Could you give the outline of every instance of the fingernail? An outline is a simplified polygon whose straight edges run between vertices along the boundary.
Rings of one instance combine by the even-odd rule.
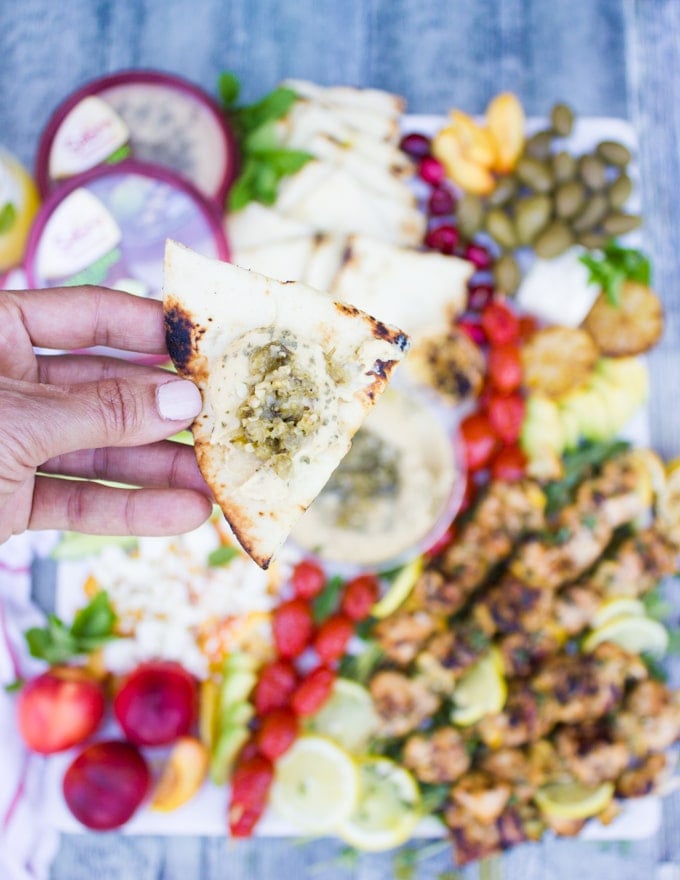
[[[191,381],[178,380],[165,383],[158,387],[156,393],[158,411],[162,418],[169,420],[175,420],[180,421],[195,418],[202,408],[202,401],[200,391]]]

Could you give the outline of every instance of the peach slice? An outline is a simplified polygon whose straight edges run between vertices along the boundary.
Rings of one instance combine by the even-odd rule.
[[[194,796],[200,788],[206,778],[209,761],[208,750],[197,738],[187,736],[177,739],[163,768],[152,797],[150,808],[155,811],[170,812],[181,806]]]
[[[480,195],[487,195],[494,189],[495,179],[487,168],[471,160],[464,155],[460,142],[456,134],[451,128],[447,127],[439,132],[432,141],[432,153],[444,166],[447,176],[464,190],[469,193]]]
[[[505,92],[497,95],[489,104],[486,111],[486,119],[489,133],[495,145],[495,159],[493,163],[493,169],[500,173],[506,173],[513,170],[523,150],[525,141],[525,115],[521,104],[515,93]]]

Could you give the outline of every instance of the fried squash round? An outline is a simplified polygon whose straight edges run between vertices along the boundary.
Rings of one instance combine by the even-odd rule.
[[[662,335],[664,324],[663,306],[659,297],[647,285],[626,279],[621,285],[617,304],[612,304],[604,292],[600,294],[586,317],[583,326],[590,334],[603,354],[614,357],[623,357],[641,354],[654,346]]]
[[[584,383],[589,377],[596,364],[599,354],[598,348],[590,334],[583,329],[558,326],[550,326],[537,331],[523,347],[522,352],[523,382],[528,389],[545,394],[550,397],[557,397]]]

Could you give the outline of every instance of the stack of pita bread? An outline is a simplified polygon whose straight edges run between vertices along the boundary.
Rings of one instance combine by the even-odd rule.
[[[270,208],[254,201],[225,219],[233,263],[275,279],[300,281],[405,329],[416,344],[419,336],[446,328],[465,306],[467,282],[474,268],[465,260],[421,249],[427,223],[411,182],[414,172],[413,162],[397,147],[404,104],[403,98],[380,90],[341,86],[325,87],[301,80],[283,82],[300,96],[287,115],[276,124],[282,145],[310,152],[315,158],[281,184],[276,203]]]

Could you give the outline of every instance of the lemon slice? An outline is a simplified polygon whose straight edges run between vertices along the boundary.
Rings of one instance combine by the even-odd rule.
[[[468,726],[475,723],[484,716],[501,710],[507,697],[507,685],[505,679],[501,654],[496,648],[492,648],[489,652],[466,671],[455,687],[452,695],[453,705],[450,716],[452,722],[460,726]]]
[[[13,206],[14,218],[8,228],[0,234],[0,271],[10,268],[20,263],[24,253],[26,242],[32,222],[39,207],[39,198],[37,190],[29,173],[16,159],[4,150],[0,150],[0,211],[7,203]]]
[[[279,814],[302,830],[312,833],[332,832],[353,813],[358,801],[360,785],[358,767],[351,755],[330,739],[315,735],[302,735],[276,763],[275,776],[270,795],[271,804]]]
[[[374,606],[371,612],[372,616],[378,618],[383,618],[395,612],[403,603],[409,595],[423,569],[424,561],[422,556],[418,556],[404,566],[397,575],[388,590]]]
[[[645,448],[633,448],[627,453],[628,460],[633,462],[639,471],[640,479],[638,489],[644,502],[650,504],[665,492],[667,481],[666,471],[664,463],[660,456],[653,449]]]
[[[378,728],[379,720],[370,692],[359,684],[344,678],[337,678],[334,683],[332,693],[320,710],[307,721],[306,728],[308,732],[326,736],[348,751],[357,754],[365,749]]]
[[[585,639],[583,643],[583,649],[588,653],[604,642],[610,642],[633,654],[647,653],[656,656],[661,656],[666,652],[669,640],[668,630],[661,623],[646,616],[624,614],[611,619],[592,631]]]
[[[606,782],[594,788],[587,787],[577,782],[566,782],[564,783],[550,783],[538,789],[534,797],[535,802],[543,813],[548,816],[559,819],[570,819],[574,820],[585,819],[595,816],[608,806],[614,794],[614,784]]]
[[[593,616],[591,623],[592,629],[597,629],[616,617],[625,616],[645,616],[645,607],[643,603],[636,599],[625,597],[617,597],[605,601],[597,610]]]
[[[337,833],[344,841],[358,849],[369,851],[380,851],[397,847],[408,840],[421,817],[421,805],[419,788],[412,774],[391,760],[382,756],[365,758],[359,765],[360,788],[359,799],[355,810],[337,829]]]

